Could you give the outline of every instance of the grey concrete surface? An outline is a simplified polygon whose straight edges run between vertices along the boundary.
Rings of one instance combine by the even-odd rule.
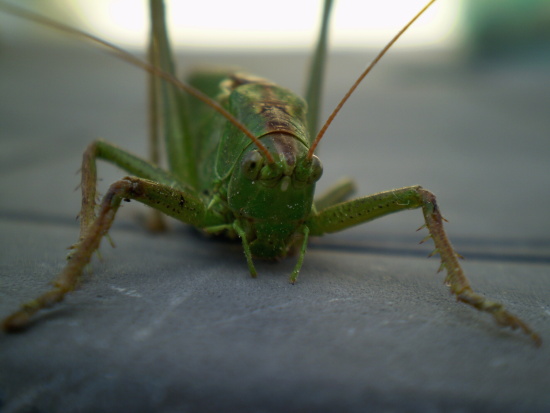
[[[320,151],[326,172],[319,185],[321,189],[343,175],[357,177],[361,194],[420,183],[437,194],[456,249],[468,258],[463,264],[476,290],[503,303],[539,331],[546,343],[538,350],[521,334],[497,327],[490,318],[454,301],[441,281],[437,259],[425,259],[432,246],[419,246],[421,214],[417,211],[400,214],[338,234],[313,240],[297,285],[286,282],[295,260],[258,264],[259,279],[250,279],[240,245],[205,238],[175,223],[166,235],[148,234],[139,223],[146,211],[133,203],[124,206],[111,233],[116,249],[105,243],[81,289],[56,308],[41,315],[33,327],[22,335],[0,335],[0,412],[167,412],[248,411],[252,412],[477,411],[550,411],[550,247],[548,206],[550,84],[547,67],[535,63],[466,64],[453,55],[395,55],[383,62],[335,122]],[[142,155],[146,153],[144,77],[140,72],[94,50],[19,49],[5,43],[0,50],[0,315],[5,316],[22,302],[42,292],[64,263],[65,248],[77,239],[78,171],[82,151],[90,141],[100,136]],[[238,64],[299,91],[305,62],[302,56],[198,56],[188,58],[189,63]],[[328,78],[327,113],[369,57],[341,55],[332,58]],[[125,173],[101,164],[102,189]]]

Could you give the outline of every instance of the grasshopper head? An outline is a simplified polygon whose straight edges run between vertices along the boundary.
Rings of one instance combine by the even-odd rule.
[[[268,162],[264,155],[252,144],[244,151],[234,169],[228,189],[228,200],[230,208],[242,221],[248,234],[252,255],[270,259],[284,256],[297,241],[296,234],[299,227],[310,214],[312,209],[315,184],[322,174],[322,167],[318,157],[307,158],[308,149],[301,141],[286,133],[274,133],[263,136],[261,140],[273,158],[274,162]]]
[[[250,145],[243,153],[233,172],[228,191],[228,200],[230,208],[239,216],[253,220],[267,220],[279,223],[288,223],[305,220],[311,211],[315,184],[322,174],[322,166],[320,160],[315,156],[310,159],[307,158],[308,149],[302,142],[290,134],[282,133],[273,133],[262,137],[261,141],[272,155],[274,162],[269,163],[262,154],[254,145]]]

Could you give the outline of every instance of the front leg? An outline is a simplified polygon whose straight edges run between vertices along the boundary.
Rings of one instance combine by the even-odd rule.
[[[320,211],[306,222],[311,231],[311,235],[319,235],[338,231],[402,210],[422,208],[425,224],[431,234],[427,238],[433,238],[435,246],[433,254],[438,253],[441,259],[440,270],[445,269],[447,273],[445,281],[457,299],[478,309],[492,314],[497,323],[514,329],[519,328],[533,339],[538,347],[543,340],[529,326],[517,317],[507,311],[501,303],[490,301],[473,291],[458,261],[459,256],[454,250],[443,228],[443,218],[438,208],[435,195],[419,186],[413,186],[379,193],[332,206]]]
[[[5,319],[2,326],[5,331],[17,331],[26,327],[35,313],[42,309],[50,307],[63,300],[64,296],[75,289],[81,281],[83,269],[90,261],[93,254],[98,248],[103,237],[109,231],[122,200],[136,200],[152,207],[183,222],[199,227],[217,224],[216,219],[208,214],[202,201],[194,195],[169,186],[144,179],[133,177],[127,177],[112,184],[101,202],[98,216],[87,228],[83,237],[76,247],[74,252],[62,272],[53,282],[53,288],[35,299],[22,305],[21,309]]]
[[[80,239],[84,239],[87,230],[92,224],[96,217],[96,193],[97,173],[96,160],[101,159],[117,166],[123,169],[130,174],[176,188],[186,192],[193,193],[192,189],[184,185],[171,174],[155,165],[116,146],[103,140],[97,140],[88,146],[83,155],[81,175],[82,205],[80,215]]]

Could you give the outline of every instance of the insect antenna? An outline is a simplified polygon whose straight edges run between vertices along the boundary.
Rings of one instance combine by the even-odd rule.
[[[15,16],[79,37],[100,45],[105,48],[118,58],[144,70],[149,73],[163,79],[179,89],[189,94],[209,106],[223,116],[250,139],[264,155],[268,163],[274,163],[273,157],[262,143],[236,118],[218,103],[199,90],[181,81],[174,76],[147,62],[137,57],[125,50],[113,44],[94,35],[38,14],[7,3],[0,2],[0,8],[6,12]]]
[[[366,69],[361,74],[353,84],[327,119],[317,135],[308,152],[307,158],[310,159],[313,157],[315,150],[326,131],[343,106],[365,77],[400,37],[436,0],[432,0],[422,8],[391,40],[379,53]]]

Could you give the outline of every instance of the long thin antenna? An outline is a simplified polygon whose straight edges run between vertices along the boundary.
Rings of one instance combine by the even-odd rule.
[[[330,125],[348,99],[365,77],[393,45],[410,26],[437,0],[432,0],[418,12],[394,37],[380,52],[376,57],[357,79],[336,107],[326,121],[322,128],[321,128],[308,152],[308,159],[312,158],[316,148]]]
[[[0,2],[0,9],[15,16],[26,19],[45,26],[53,28],[90,41],[100,45],[111,51],[115,56],[127,62],[167,81],[179,89],[193,96],[212,108],[223,116],[249,138],[265,156],[268,163],[274,163],[274,159],[266,148],[246,127],[222,106],[197,89],[182,82],[174,76],[140,59],[123,49],[94,35],[56,21],[46,17],[10,4]]]

